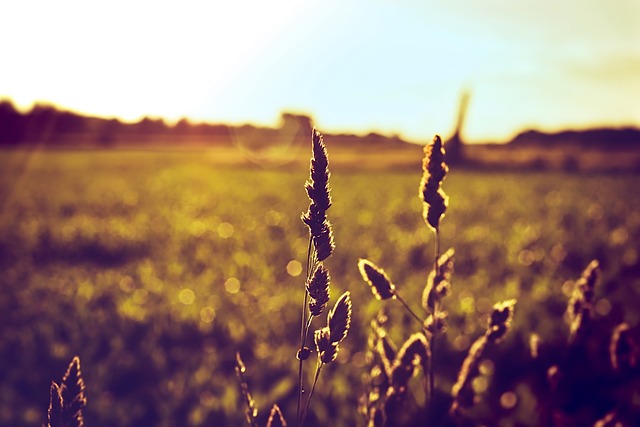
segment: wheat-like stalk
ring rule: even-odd
[[[421,358],[428,373],[428,395],[433,411],[435,383],[433,356],[435,352],[437,335],[446,331],[447,312],[442,308],[442,299],[450,293],[450,280],[453,269],[453,248],[440,257],[440,224],[448,205],[448,198],[440,186],[449,170],[445,160],[445,151],[440,137],[436,135],[433,140],[425,146],[422,166],[423,172],[419,187],[419,196],[423,204],[423,219],[435,235],[435,245],[433,270],[429,275],[423,292],[422,301],[423,308],[429,312],[426,320],[416,314],[400,295],[396,286],[389,278],[383,269],[366,259],[359,259],[358,267],[362,277],[378,300],[397,299],[420,325],[425,334],[419,334],[428,343],[424,346],[428,351],[430,356]],[[385,411],[383,418],[402,400],[403,394],[400,390],[404,389],[397,384],[388,388],[384,401]],[[414,370],[408,368],[403,372],[403,364],[396,364],[394,373],[389,369],[384,352],[379,352],[388,376],[394,375],[399,379]],[[381,409],[379,405],[367,404],[366,415],[369,421],[373,420]],[[379,398],[373,399],[368,398],[368,402],[379,402]],[[384,344],[384,338],[376,342]],[[418,345],[416,340],[413,345]]]
[[[70,363],[62,380],[59,384],[52,382],[50,389],[50,402],[48,410],[48,427],[84,427],[84,423],[83,410],[85,409],[87,402],[85,391],[85,386],[80,367],[80,360],[78,356],[75,356]]]
[[[63,418],[65,421],[65,427],[84,427],[84,422],[82,410],[86,407],[87,401],[85,393],[85,384],[81,373],[79,356],[75,356],[72,360],[61,382],[60,391],[63,403]]]
[[[423,173],[419,188],[419,196],[423,203],[423,218],[428,227],[434,232],[435,237],[434,264],[433,270],[434,279],[442,277],[440,262],[440,222],[444,216],[448,205],[448,197],[441,188],[442,183],[449,169],[445,161],[445,150],[441,139],[437,134],[431,142],[424,147],[424,156],[422,164]],[[429,298],[432,298],[433,305],[429,307],[431,312],[430,347],[432,353],[429,369],[429,392],[432,412],[434,408],[435,374],[434,356],[436,351],[437,335],[446,328],[446,314],[440,314],[441,305],[439,299],[433,298],[436,294],[428,289],[426,297],[425,305],[429,306]],[[448,292],[448,288],[443,289]]]
[[[497,343],[501,341],[511,327],[516,299],[512,299],[496,303],[493,307],[486,332],[475,341],[470,348],[460,370],[455,384],[452,389],[453,402],[450,409],[451,415],[458,415],[462,408],[471,406],[475,401],[476,397],[471,385],[472,380],[477,376],[477,371],[478,365],[488,345]]]
[[[445,151],[440,137],[436,135],[431,143],[426,145],[424,149],[423,167],[423,175],[420,183],[419,196],[423,202],[423,217],[427,225],[435,231],[439,228],[440,222],[444,215],[448,205],[448,198],[441,188],[441,185],[448,171],[448,167],[445,161]]]
[[[310,177],[305,186],[310,202],[307,212],[302,215],[303,222],[308,226],[313,242],[317,261],[323,261],[331,255],[335,247],[331,225],[326,216],[326,211],[331,207],[332,201],[330,194],[330,189],[328,183],[330,177],[328,156],[322,135],[315,129],[313,129],[312,138],[312,157],[310,161]]]
[[[348,333],[351,324],[352,310],[352,304],[349,291],[346,291],[339,299],[334,306],[332,310],[328,313],[326,326],[315,331],[314,335],[314,339],[319,358],[320,364],[325,364],[333,362],[337,355],[339,348],[339,343],[345,339]]]
[[[570,325],[570,330],[569,341],[571,342],[576,338],[584,324],[585,320],[591,316],[593,308],[594,290],[599,277],[599,262],[593,259],[584,270],[581,276],[575,284],[573,292],[568,304],[567,311],[567,318]]]
[[[303,366],[311,351],[305,344],[310,330],[312,318],[321,314],[329,300],[329,272],[320,264],[333,253],[335,246],[331,224],[327,218],[326,213],[332,204],[329,183],[330,176],[328,155],[322,135],[314,128],[312,132],[312,154],[310,162],[310,175],[305,185],[306,191],[310,201],[309,209],[300,217],[309,230],[309,242],[306,269],[306,283],[302,307],[300,333],[300,346],[297,353],[298,365],[298,393],[297,416],[298,425],[301,425],[302,409],[303,379]]]
[[[376,299],[380,300],[384,300],[396,297],[396,288],[389,278],[384,270],[380,268],[372,262],[366,259],[359,259],[358,263],[358,267],[362,277],[369,285]]]
[[[330,332],[330,338],[332,343],[337,345],[345,339],[351,324],[352,308],[352,304],[349,291],[346,291],[338,300],[333,308],[328,315],[327,322]]]
[[[378,327],[377,330],[378,339],[376,345],[376,350],[382,362],[383,367],[388,374],[390,374],[392,369],[392,364],[396,358],[398,351],[394,343],[388,336],[383,328]]]
[[[310,297],[309,308],[310,315],[314,317],[319,316],[324,310],[329,300],[330,296],[329,286],[330,278],[328,271],[321,265],[318,265],[314,271],[311,277],[307,282],[306,289]]]
[[[415,313],[398,292],[396,287],[389,278],[385,271],[372,262],[366,259],[360,259],[358,263],[359,270],[363,279],[370,287],[377,300],[397,299],[420,325],[423,327],[423,320]]]

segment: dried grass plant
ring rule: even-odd
[[[453,402],[450,409],[450,413],[455,416],[459,416],[464,408],[473,406],[477,401],[477,397],[471,385],[472,381],[477,374],[479,363],[488,346],[501,341],[511,327],[516,300],[513,299],[500,302],[494,305],[485,334],[479,337],[471,346],[459,372],[457,379],[452,389]]]
[[[79,357],[75,356],[70,363],[64,376],[59,384],[52,382],[50,389],[50,403],[48,411],[48,427],[84,427],[83,411],[87,403],[85,392],[85,385],[80,368],[80,361]]]
[[[339,349],[339,345],[346,337],[351,326],[352,308],[351,296],[348,291],[343,293],[328,313],[326,325],[314,331],[312,335],[317,356],[314,378],[309,393],[305,393],[304,376],[304,367],[313,350],[307,346],[313,319],[323,314],[330,299],[330,285],[331,277],[323,262],[332,255],[335,245],[331,223],[327,216],[327,211],[332,205],[329,183],[330,176],[328,156],[323,136],[314,128],[312,134],[312,153],[310,163],[310,175],[305,185],[306,192],[310,201],[308,209],[301,217],[309,232],[309,239],[306,263],[306,274],[302,300],[299,347],[296,354],[298,365],[298,383],[296,425],[303,427],[323,366],[336,360]],[[247,419],[252,427],[256,427],[258,412],[243,374],[246,369],[238,354],[236,370],[247,409]],[[274,404],[267,425],[286,425],[285,419],[278,406]]]
[[[440,248],[440,226],[449,205],[449,198],[441,187],[449,169],[446,160],[446,154],[441,138],[436,135],[432,141],[425,146],[422,167],[423,172],[419,187],[419,195],[423,208],[422,216],[425,223],[434,235],[434,258],[432,270],[428,273],[426,283],[422,291],[422,307],[426,313],[426,317],[420,317],[400,295],[396,286],[384,270],[368,259],[359,259],[358,266],[362,277],[378,300],[397,299],[421,327],[422,331],[411,335],[397,351],[385,332],[383,323],[377,321],[372,323],[372,336],[369,340],[369,350],[368,357],[371,367],[366,379],[369,384],[360,404],[360,411],[364,416],[368,426],[380,426],[391,424],[405,396],[409,379],[414,375],[415,367],[418,363],[427,377],[426,397],[428,401],[428,418],[434,423],[436,419],[436,388],[435,373],[437,368],[434,362],[439,337],[445,333],[447,328],[447,312],[444,305],[445,298],[450,294],[455,252],[453,247],[441,255]],[[486,333],[472,345],[451,393],[452,401],[451,414],[458,414],[463,403],[462,392],[467,390],[478,362],[488,344],[499,342],[510,328],[515,300],[508,300],[495,305]]]
[[[608,366],[599,366],[589,362],[586,358],[589,349],[596,337],[591,335],[594,329],[594,308],[601,272],[599,260],[592,260],[584,269],[581,275],[574,283],[572,292],[565,311],[565,320],[569,328],[564,351],[560,358],[547,368],[547,393],[541,400],[546,401],[548,412],[545,416],[546,422],[556,425],[573,425],[571,420],[573,416],[563,403],[560,396],[575,388],[575,384],[586,373],[575,367],[587,364],[590,371],[597,372],[610,371],[605,385],[618,395],[615,406],[600,418],[593,423],[593,427],[615,427],[640,425],[640,411],[633,397],[638,391],[636,378],[639,374],[640,347],[638,343],[638,331],[634,332],[625,321],[616,325],[611,332],[608,348]],[[537,337],[536,344],[531,349],[532,357],[538,357],[540,341]]]

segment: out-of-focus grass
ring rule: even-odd
[[[87,425],[152,426],[242,424],[244,416],[233,368],[234,352],[241,351],[248,368],[248,380],[264,418],[271,404],[277,402],[291,420],[295,412],[296,344],[307,244],[306,230],[299,217],[308,205],[303,186],[308,172],[302,168],[272,170],[223,168],[203,153],[99,152],[3,152],[0,158],[2,212],[0,218],[0,356],[0,425],[38,425],[45,418],[50,380],[60,377],[72,355],[80,355],[88,388]],[[604,277],[596,293],[595,311],[607,328],[623,319],[636,326],[639,314],[633,305],[640,293],[640,202],[636,175],[585,175],[452,172],[443,184],[451,203],[441,228],[443,246],[457,249],[452,296],[446,302],[451,318],[437,373],[439,388],[448,391],[470,342],[480,333],[494,300],[518,297],[513,333],[493,356],[494,386],[483,396],[495,422],[502,417],[527,423],[527,412],[536,406],[533,372],[537,369],[525,356],[529,333],[537,333],[551,353],[562,348],[567,329],[562,317],[571,288],[565,281],[575,279],[592,258],[600,259]],[[433,237],[421,219],[421,203],[417,196],[420,158],[416,158],[416,169],[408,172],[334,172],[331,181],[334,204],[328,213],[333,223],[337,248],[328,265],[332,278],[333,298],[349,288],[354,302],[354,323],[336,364],[326,367],[308,421],[322,425],[337,417],[344,425],[354,425],[369,321],[380,308],[356,270],[358,257],[367,257],[385,269],[408,301],[419,301],[433,258]],[[390,304],[390,335],[400,342],[416,329],[401,309]],[[520,404],[512,411],[495,411],[501,393],[509,389],[517,392]]]

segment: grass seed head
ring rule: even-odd
[[[638,360],[640,357],[640,349],[632,337],[630,328],[627,323],[621,323],[613,329],[609,350],[612,367],[617,371],[628,371],[634,368],[638,365]]]
[[[393,361],[396,359],[397,351],[396,347],[392,340],[385,334],[380,334],[376,346],[376,350],[380,358],[387,373],[390,373],[392,366]]]
[[[335,247],[331,225],[326,216],[326,212],[331,206],[332,202],[330,194],[330,189],[328,185],[330,174],[328,167],[328,157],[325,145],[321,134],[314,128],[312,135],[312,157],[310,161],[310,177],[305,186],[308,196],[310,200],[310,204],[307,212],[302,214],[302,220],[309,228],[316,251],[318,261],[322,261],[329,257],[333,251]]]
[[[350,328],[352,313],[352,304],[349,291],[346,291],[338,300],[328,315],[328,325],[330,333],[330,338],[331,342],[336,344],[344,340]]]
[[[440,137],[436,135],[431,143],[427,144],[424,149],[423,167],[423,174],[420,185],[419,191],[419,195],[423,203],[423,217],[428,226],[434,231],[438,229],[440,222],[444,215],[448,204],[448,198],[441,188],[441,184],[445,177],[448,171],[448,167],[445,161],[445,151]]]
[[[495,304],[489,320],[489,325],[487,331],[487,336],[490,341],[497,342],[503,338],[511,327],[516,301],[515,299],[510,299]]]
[[[395,297],[395,285],[390,280],[384,270],[378,267],[370,261],[365,259],[360,259],[358,263],[359,270],[363,278],[369,285],[375,297],[379,300],[385,300]]]
[[[66,427],[84,427],[84,422],[82,410],[86,407],[87,401],[85,393],[85,386],[80,367],[80,359],[76,355],[72,360],[62,380],[60,387],[60,392],[63,404],[63,419]]]
[[[579,280],[577,285],[583,289],[583,291],[587,297],[591,301],[593,297],[593,292],[596,284],[599,277],[599,262],[596,260],[592,260],[585,269],[582,274]]]
[[[319,357],[321,362],[325,364],[331,363],[336,359],[338,350],[338,344],[331,341],[331,335],[329,327],[326,327],[319,329],[314,332],[314,340]]]
[[[323,136],[314,128],[312,132],[312,157],[310,161],[310,177],[305,186],[309,198],[316,209],[321,212],[326,212],[330,207],[332,203],[328,182],[330,177],[328,156],[325,144],[323,140]]]
[[[428,277],[427,282],[423,291],[422,300],[422,305],[425,310],[433,311],[436,301],[440,301],[445,297],[449,295],[451,291],[451,276],[453,272],[454,264],[454,256],[455,252],[452,247],[438,258],[436,269],[431,272]]]
[[[569,340],[573,340],[576,336],[582,326],[585,319],[591,316],[593,308],[594,290],[599,277],[599,262],[596,260],[592,260],[582,273],[580,278],[575,283],[573,292],[569,301],[566,314],[570,327],[570,335]]]
[[[317,260],[321,262],[328,258],[333,252],[335,248],[335,245],[332,228],[330,221],[326,217],[316,218],[305,213],[301,216],[303,221],[309,228],[316,254]]]
[[[306,288],[310,296],[309,309],[312,316],[319,316],[324,310],[329,300],[330,293],[329,288],[330,276],[327,270],[320,263],[316,268],[307,283]]]
[[[317,260],[319,261],[323,261],[329,257],[333,252],[335,248],[335,244],[331,224],[329,220],[325,220],[322,225],[321,229],[313,236],[313,241],[316,252]]]

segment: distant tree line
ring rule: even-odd
[[[218,145],[231,144],[236,136],[251,133],[257,133],[273,137],[273,132],[285,131],[306,141],[311,132],[311,119],[307,116],[286,113],[282,115],[280,129],[259,128],[249,125],[235,127],[223,124],[192,123],[186,117],[171,125],[166,123],[163,119],[146,117],[135,123],[127,123],[114,118],[91,117],[59,109],[53,106],[44,104],[35,104],[28,112],[21,112],[8,100],[1,100],[0,105],[0,146],[8,147],[13,146],[40,144],[51,146],[73,145],[110,147],[118,145],[141,144],[161,144],[176,145],[193,143],[214,144]]]
[[[547,133],[534,130],[525,131],[517,135],[511,142],[512,147],[545,147],[568,148],[575,147],[585,149],[591,148],[594,149],[606,148],[610,149],[617,148],[636,148],[640,147],[640,129],[629,127],[623,127],[621,128],[596,128],[577,131],[575,130],[568,130],[552,133]]]

